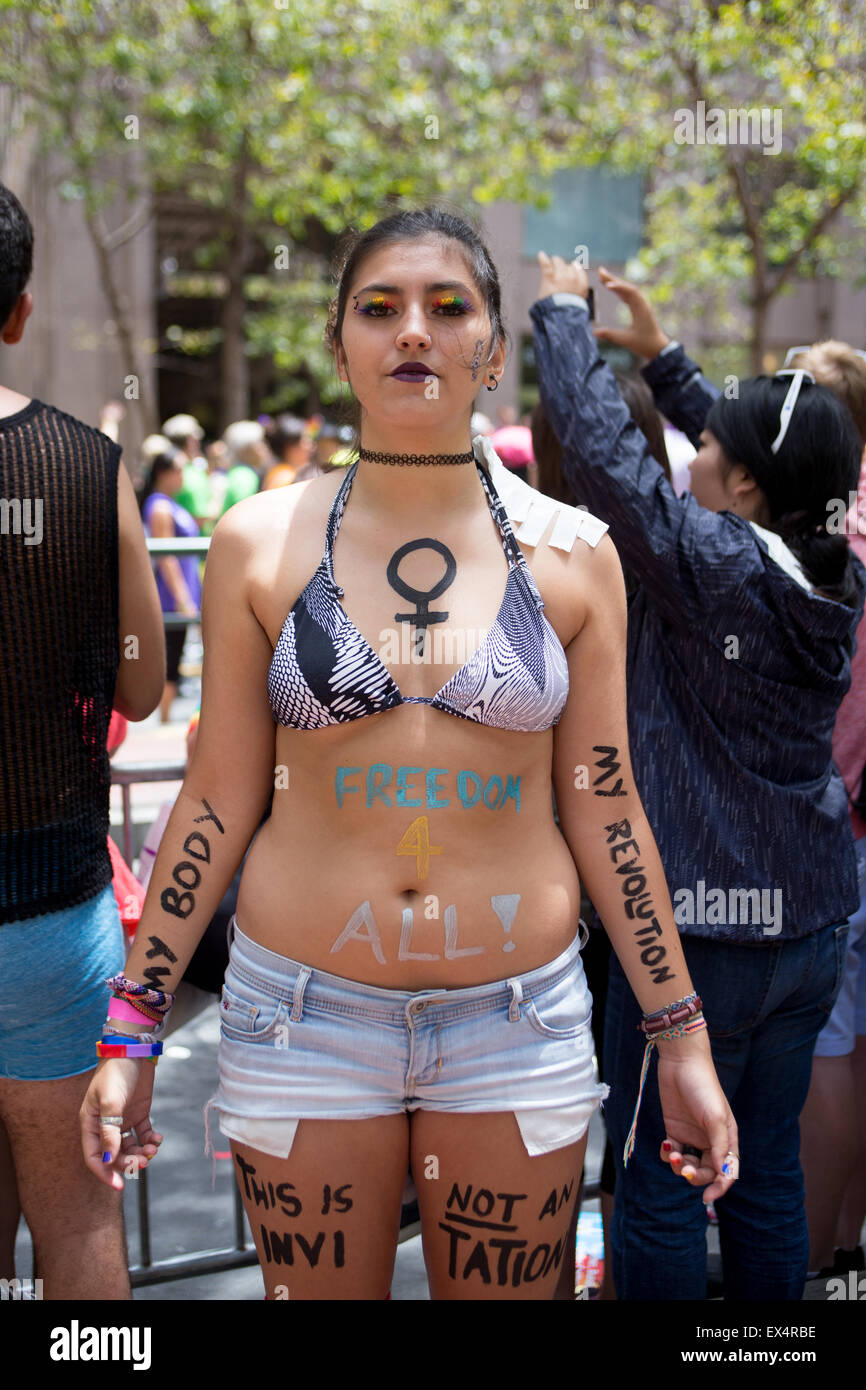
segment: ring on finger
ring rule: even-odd
[[[107,1115],[105,1116],[99,1115],[99,1122],[100,1126],[114,1126],[122,1128],[123,1120],[123,1116]]]
[[[135,1136],[135,1129],[131,1128],[122,1132],[121,1137],[123,1139],[131,1136]]]

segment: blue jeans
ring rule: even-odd
[[[801,1300],[807,1271],[808,1244],[798,1118],[808,1092],[815,1041],[831,1012],[843,977],[848,933],[847,919],[797,940],[744,946],[685,936],[681,939],[693,984],[704,1003],[715,1068],[739,1127],[740,1178],[716,1205],[723,1265],[725,1298],[740,1300]],[[645,1040],[637,1028],[642,1013],[616,957],[612,955],[605,1028],[604,1079],[612,1088],[604,1112],[616,1162],[616,1203],[612,1237],[614,1277],[618,1297],[627,1300],[701,1300],[706,1298],[706,1212],[700,1189],[693,1190],[659,1159],[665,1132],[658,1095],[655,1049],[640,1111],[634,1152],[625,1171],[621,1159],[635,1104]]]

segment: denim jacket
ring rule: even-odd
[[[599,355],[582,299],[560,294],[539,299],[530,307],[542,404],[562,447],[564,475],[581,503],[607,522],[621,561],[641,582],[628,610],[628,713],[630,748],[636,783],[659,849],[681,933],[747,944],[797,938],[843,919],[859,905],[856,865],[844,785],[832,762],[831,739],[838,707],[850,684],[850,657],[866,591],[866,570],[855,560],[859,605],[854,609],[818,595],[792,577],[800,568],[781,539],[732,513],[706,510],[690,493],[678,498],[622,401],[611,370]],[[644,372],[666,414],[695,442],[715,394],[679,346],[658,357]]]

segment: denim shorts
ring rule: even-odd
[[[849,1055],[854,1051],[857,1037],[866,1034],[866,835],[855,842],[858,865],[860,900],[859,909],[849,917],[849,931],[844,978],[831,1015],[817,1039],[814,1055],[820,1057],[835,1057]]]
[[[126,955],[122,924],[111,882],[98,895],[74,907],[0,925],[0,1077],[25,1081],[55,1080],[77,1075],[97,1067],[96,1047],[112,996],[104,981],[123,968]]]
[[[218,1109],[222,1133],[270,1155],[288,1157],[300,1119],[362,1119],[423,1109],[456,1113],[514,1112],[528,1154],[542,1154],[579,1140],[609,1088],[596,1082],[590,1022],[592,1005],[580,955],[586,928],[554,961],[523,974],[478,986],[410,992],[366,985],[318,970],[268,950],[242,934],[234,916],[230,923],[231,950],[220,1007],[219,1087],[205,1107],[206,1152],[210,1152],[209,1110]]]

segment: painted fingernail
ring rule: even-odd
[[[662,1149],[666,1152],[670,1152],[673,1147],[672,1143],[668,1141],[663,1141],[662,1145]]]
[[[687,1168],[682,1170],[682,1175],[685,1179],[691,1183],[695,1175],[694,1170],[690,1168]]]
[[[111,1153],[107,1151],[103,1153],[102,1160],[103,1163],[107,1163],[111,1161]]]
[[[732,1170],[731,1165],[726,1161],[722,1166],[722,1174],[725,1176],[729,1176]]]

